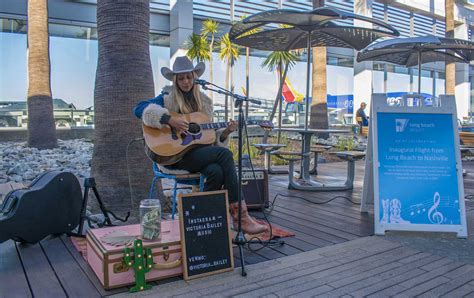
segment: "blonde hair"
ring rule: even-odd
[[[198,107],[198,111],[194,111],[189,103],[184,100],[184,97],[182,92],[178,86],[177,79],[177,75],[176,73],[173,77],[173,88],[172,92],[176,101],[177,101],[179,108],[181,113],[186,113],[184,114],[195,112],[201,112],[203,111],[203,107],[200,89],[198,85],[194,85],[193,88],[193,96],[196,101]],[[193,79],[197,78],[197,77],[194,71],[192,73]]]

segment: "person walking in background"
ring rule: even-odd
[[[357,110],[356,115],[356,120],[360,127],[361,126],[368,126],[368,118],[365,112],[366,104],[367,103],[363,102],[360,104],[360,108]]]

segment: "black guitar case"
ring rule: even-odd
[[[8,193],[5,198],[3,203],[0,207],[0,243],[12,239],[16,241],[30,243],[36,243],[48,235],[53,234],[59,234],[69,232],[78,226],[80,220],[82,203],[82,193],[80,185],[75,175],[69,172],[54,171],[50,171],[42,174],[35,179],[27,188],[14,190]]]

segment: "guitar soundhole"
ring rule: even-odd
[[[189,127],[188,132],[192,134],[196,134],[200,132],[201,130],[200,125],[196,123],[191,123],[193,122],[189,123]]]

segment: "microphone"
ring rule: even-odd
[[[205,80],[199,79],[194,79],[194,84],[195,84],[199,85],[204,86],[210,83]]]

